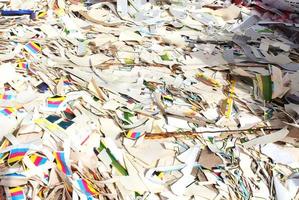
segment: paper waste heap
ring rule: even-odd
[[[0,7],[0,178],[0,199],[65,200],[119,199],[160,200],[222,200],[227,199],[238,200],[265,199],[292,200],[299,199],[299,43],[298,36],[299,18],[297,1],[231,0],[91,0],[87,1],[71,0],[0,0]]]

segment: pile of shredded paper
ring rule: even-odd
[[[145,200],[251,200],[299,200],[299,12],[299,1],[275,0],[117,0],[68,0],[0,0],[0,9],[0,199],[15,200],[81,200],[104,199]]]

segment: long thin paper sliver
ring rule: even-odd
[[[236,82],[233,80],[231,83],[230,90],[229,88],[228,98],[227,98],[225,103],[226,105],[225,114],[226,118],[230,118],[232,114],[234,101],[233,97],[234,97],[235,90],[235,86]]]
[[[57,166],[58,169],[68,176],[70,176],[72,173],[70,168],[67,164],[65,158],[64,152],[54,152],[54,156]]]
[[[11,173],[3,175],[6,177],[12,177],[17,178],[15,177],[22,178],[27,177],[25,175],[16,173]]]
[[[280,130],[267,135],[261,136],[253,139],[243,144],[244,146],[244,147],[248,148],[253,146],[256,145],[260,145],[270,143],[276,142],[283,139],[284,138],[288,135],[289,131],[285,128]]]
[[[81,192],[82,192],[87,196],[93,196],[99,193],[93,188],[89,182],[90,181],[88,181],[84,179],[80,179],[78,180],[77,181],[77,182],[80,188]]]
[[[198,73],[197,75],[196,73],[196,78],[206,84],[209,85],[216,87],[221,87],[221,83],[217,80],[209,77],[205,75],[202,73]]]
[[[98,147],[99,152],[104,151],[106,151],[111,160],[112,164],[118,171],[121,175],[126,176],[128,175],[128,173],[126,169],[120,164],[111,152],[104,144],[101,140],[100,145],[99,149]]]
[[[227,98],[225,103],[226,105],[225,114],[226,118],[230,118],[232,113],[233,105],[233,100],[230,96],[229,98]]]

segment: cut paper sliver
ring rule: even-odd
[[[289,132],[286,128],[280,130],[267,135],[261,136],[253,139],[249,141],[244,143],[243,146],[247,148],[257,145],[259,145],[271,143],[284,139],[288,134]]]

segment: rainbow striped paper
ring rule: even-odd
[[[48,159],[44,157],[37,154],[33,154],[29,156],[30,159],[35,166],[38,167],[45,164],[48,160]],[[48,174],[44,172],[44,180],[47,181],[49,180],[49,176]]]
[[[14,108],[9,107],[1,110],[0,109],[0,113],[5,116],[9,116],[15,112],[17,110]]]
[[[134,130],[129,130],[126,135],[127,138],[133,139],[137,139],[142,136],[142,132],[132,131]]]
[[[64,85],[67,86],[68,86],[72,85],[72,81],[68,79],[64,80]]]
[[[58,169],[68,176],[70,176],[72,173],[70,167],[67,165],[65,157],[64,152],[58,151],[56,152],[54,152],[54,156],[56,163]]]
[[[49,97],[47,100],[47,106],[50,108],[58,108],[61,103],[65,100],[65,97],[63,96],[52,96],[54,97]]]
[[[29,68],[29,63],[25,62],[19,62],[18,64],[18,68],[26,70],[30,69]]]
[[[27,52],[34,56],[40,52],[41,50],[41,49],[40,45],[34,42],[29,42],[24,46],[26,47],[24,47]]]
[[[10,100],[14,98],[15,96],[14,95],[4,94],[0,94],[0,99],[5,100]]]
[[[29,149],[27,148],[15,148],[17,149],[12,149],[10,152],[9,156],[8,157],[8,164],[10,165],[17,162],[21,161],[26,153],[27,153]]]
[[[47,162],[47,158],[40,156],[36,154],[34,154],[29,157],[31,161],[32,161],[35,166],[40,166],[46,163]]]
[[[64,79],[63,82],[64,86],[68,86],[72,85],[72,81],[68,79]],[[53,81],[56,83],[57,83],[62,79],[58,78]]]
[[[8,197],[9,195],[11,198],[11,200],[26,200],[25,193],[24,195],[23,188],[21,187],[12,187],[14,188],[10,188],[9,191]]]
[[[90,183],[90,182],[85,179],[78,179],[77,182],[79,186],[81,192],[85,194],[87,196],[93,196],[99,193],[94,189]]]

